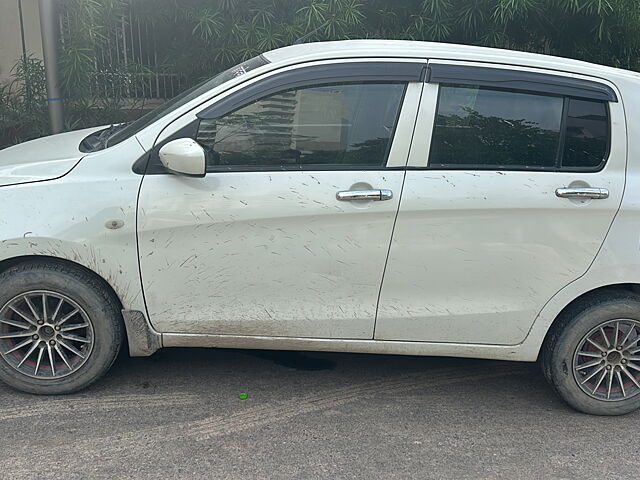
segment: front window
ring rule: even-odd
[[[343,84],[317,85],[279,92],[249,104],[221,118],[201,120],[197,140],[210,151],[209,171],[247,169],[380,168],[385,166],[403,97],[407,83],[347,83]]]
[[[245,74],[268,63],[264,57],[259,56],[242,63],[219,74],[212,78],[201,83],[177,96],[148,113],[139,119],[125,126],[118,126],[112,127],[106,131],[97,132],[91,135],[96,137],[95,142],[88,142],[86,139],[82,142],[93,146],[91,152],[115,145],[136,134],[162,117],[186,104],[209,91],[235,78]]]

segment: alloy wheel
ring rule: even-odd
[[[580,341],[573,358],[573,371],[575,379],[582,390],[591,397],[599,400],[610,401],[619,401],[628,399],[640,394],[640,322],[629,319],[618,319],[606,322],[594,328]]]
[[[62,378],[78,370],[90,356],[94,345],[94,332],[91,320],[77,302],[62,294],[49,291],[31,291],[16,296],[4,305],[0,311],[0,356],[12,367],[19,372],[30,377],[41,379]]]

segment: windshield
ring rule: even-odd
[[[212,78],[201,83],[177,96],[153,110],[134,122],[130,123],[126,127],[116,131],[106,139],[105,146],[110,147],[117,144],[134,135],[168,113],[184,105],[210,90],[228,81],[245,74],[250,71],[269,63],[262,55],[251,59],[225,71]]]

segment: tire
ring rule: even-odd
[[[114,363],[123,342],[124,331],[122,315],[118,300],[104,281],[83,268],[62,262],[52,261],[30,261],[13,267],[0,274],[0,379],[11,387],[27,393],[52,395],[74,393],[89,386],[103,376]],[[27,345],[16,349],[22,342]]]
[[[629,358],[640,353],[629,353],[640,347],[640,296],[631,292],[622,290],[613,290],[598,293],[574,304],[561,314],[542,347],[540,361],[543,372],[551,386],[568,405],[581,412],[596,415],[625,415],[640,408],[640,372],[629,365],[640,366],[640,362],[633,363]],[[623,350],[623,345],[632,343],[630,347]],[[626,372],[634,377],[634,381]]]

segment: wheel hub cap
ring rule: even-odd
[[[619,365],[622,359],[622,354],[618,351],[612,351],[607,354],[606,360],[607,364],[612,365]]]
[[[39,330],[40,336],[44,339],[48,339],[52,338],[55,334],[55,332],[53,328],[47,325],[48,326],[41,327]]]
[[[591,330],[580,342],[575,352],[573,362],[573,369],[574,377],[581,389],[591,397],[599,400],[612,401],[625,400],[640,394],[640,322],[629,319],[620,319],[606,322]]]
[[[48,291],[30,291],[13,298],[0,309],[0,355],[9,365],[22,374],[36,378],[60,378],[68,375],[79,369],[86,361],[92,352],[94,344],[93,326],[89,317],[75,301],[65,295]]]

